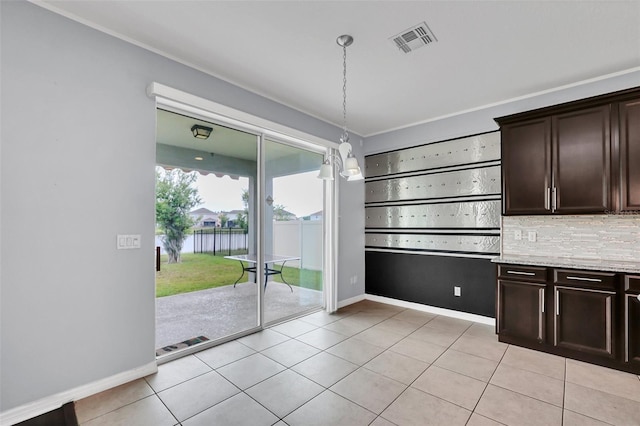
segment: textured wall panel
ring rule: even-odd
[[[476,253],[500,253],[500,246],[499,235],[490,236],[476,235],[445,235],[423,234],[397,234],[367,233],[365,236],[365,246],[368,247],[422,250]]]
[[[366,198],[365,203],[378,202],[425,199],[441,198],[463,196],[493,194],[499,194],[501,190],[500,166],[491,166],[493,167],[477,168],[416,176],[393,178],[368,182],[365,183]]]
[[[500,228],[501,201],[496,199],[491,201],[479,201],[431,204],[401,205],[395,206],[369,207],[365,208],[366,222],[367,228],[461,228]]]
[[[373,155],[365,157],[365,176],[370,177],[409,172],[482,162],[500,160],[500,132],[491,133],[436,143],[396,151]]]

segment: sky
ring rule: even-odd
[[[286,210],[300,217],[322,210],[323,206],[323,180],[317,178],[318,171],[312,171],[295,175],[287,176],[274,179],[274,185],[273,192],[274,204],[279,204],[284,206]],[[221,211],[240,210],[244,208],[241,197],[243,189],[248,189],[248,178],[241,177],[235,181],[228,176],[220,178],[212,174],[205,176],[199,174],[195,184],[204,203],[193,209],[204,207],[215,212]]]

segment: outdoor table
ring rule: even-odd
[[[264,285],[266,290],[266,288],[269,276],[276,275],[280,275],[283,282],[289,286],[292,293],[293,291],[291,285],[284,279],[284,275],[282,273],[284,266],[287,261],[300,260],[300,257],[290,256],[282,256],[265,254],[264,257],[265,268],[264,266],[265,281]],[[242,278],[245,271],[256,273],[257,271],[257,255],[253,254],[247,254],[243,255],[225,256],[223,258],[239,261],[242,269],[241,274],[234,284],[234,288]],[[279,263],[282,266],[278,269],[275,265]],[[270,263],[273,267],[268,267]]]

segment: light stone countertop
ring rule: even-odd
[[[603,260],[593,259],[566,258],[558,257],[529,256],[506,255],[491,259],[493,263],[513,264],[562,268],[593,270],[625,273],[640,274],[640,262]]]

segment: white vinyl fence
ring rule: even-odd
[[[300,262],[287,262],[287,266],[294,266],[312,270],[322,270],[322,262],[323,250],[322,246],[323,228],[321,220],[307,221],[298,220],[296,221],[277,221],[273,222],[273,250],[271,254],[297,257],[301,258]]]

